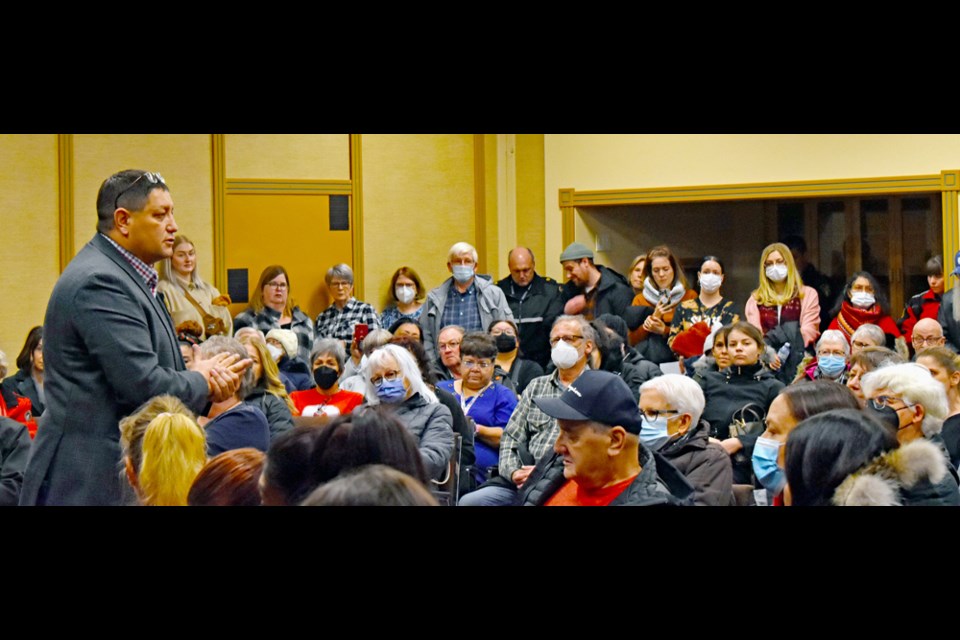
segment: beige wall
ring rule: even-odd
[[[435,287],[450,275],[446,267],[447,250],[458,240],[475,244],[474,139],[473,134],[425,135],[364,134],[361,139],[363,164],[362,171],[363,223],[366,299],[381,311],[387,302],[389,279],[398,267],[406,265],[416,269],[427,289]]]
[[[538,271],[544,274],[546,263],[550,262],[544,252],[545,244],[544,238],[545,220],[544,179],[544,136],[540,134],[517,134],[516,139],[516,245],[528,246],[533,252],[538,262]],[[505,255],[502,275],[506,275]]]
[[[42,324],[50,292],[59,274],[59,240],[57,135],[0,135],[0,208],[2,219],[0,262],[0,289],[3,293],[3,311],[0,315],[0,349],[6,353],[11,376],[16,370],[15,360],[31,327]]]
[[[618,135],[614,134],[584,135],[546,134],[544,138],[546,223],[545,235],[547,256],[556,256],[562,251],[560,214],[557,202],[559,188],[591,190],[746,183],[931,174],[960,167],[960,135],[879,134],[753,135],[718,134],[712,135]],[[556,277],[560,272],[560,265],[549,259],[550,273]],[[577,240],[593,241],[578,234]]]
[[[350,180],[349,134],[226,134],[225,139],[226,177],[230,179],[289,179]]]

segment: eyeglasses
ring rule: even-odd
[[[640,413],[644,419],[649,422],[654,422],[662,415],[666,416],[673,415],[679,415],[680,411],[670,410],[644,410]]]
[[[120,197],[135,186],[140,180],[145,178],[151,184],[165,184],[165,182],[160,174],[155,172],[145,172],[120,192],[115,199],[115,204],[114,209],[119,208],[118,203]]]
[[[583,339],[583,336],[558,336],[550,339],[550,345],[554,346],[561,340],[571,345]]]
[[[886,407],[892,408],[896,411],[916,406],[900,398],[893,396],[880,395],[870,400],[872,407],[877,410],[881,410]],[[902,402],[905,406],[898,408],[891,406],[891,404],[896,402]]]
[[[822,351],[818,351],[817,354],[818,358],[829,356],[835,356],[846,357],[846,353],[842,350],[824,350]]]
[[[946,340],[943,336],[937,337],[924,337],[914,334],[912,338],[912,342],[916,345],[937,344],[941,344],[941,342]]]
[[[351,282],[336,281],[329,283],[329,287],[334,288],[347,288],[353,285]]]
[[[268,282],[265,286],[271,287],[275,289],[285,289],[289,286],[287,282]]]
[[[446,351],[453,350],[459,348],[461,341],[454,341],[450,342],[439,343],[438,347],[440,351]]]
[[[478,368],[482,370],[486,370],[493,366],[493,363],[488,361],[478,361],[470,359],[466,359],[461,362],[462,367],[466,369]]]
[[[874,346],[876,346],[871,343],[863,342],[859,340],[855,340],[852,342],[852,346],[862,349],[863,348]]]
[[[371,383],[377,388],[381,387],[384,381],[389,382],[394,382],[402,378],[402,373],[395,371],[387,371],[384,375],[376,377],[371,378]]]

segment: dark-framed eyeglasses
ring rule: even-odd
[[[915,406],[915,405],[894,396],[880,395],[870,400],[872,407],[877,410],[881,410],[886,407],[888,407],[897,411]],[[899,408],[893,407],[890,403],[901,402],[905,405]]]
[[[643,410],[641,413],[642,418],[651,423],[656,422],[661,415],[665,416],[678,415],[681,413],[675,410]]]
[[[119,208],[118,203],[121,196],[132,188],[142,179],[146,179],[151,184],[165,184],[163,177],[157,172],[145,172],[137,178],[129,185],[125,188],[116,196],[114,209]]]

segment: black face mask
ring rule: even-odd
[[[512,351],[517,348],[517,342],[516,337],[504,333],[500,333],[496,338],[496,344],[499,353],[506,353]]]
[[[339,377],[339,372],[334,368],[326,366],[322,366],[314,370],[314,379],[317,385],[321,389],[329,389],[336,383]]]
[[[867,401],[866,411],[881,422],[881,423],[890,428],[896,433],[900,428],[900,419],[898,411],[888,406],[886,406],[881,409],[876,409],[873,405],[871,401]]]

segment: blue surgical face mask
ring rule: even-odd
[[[646,415],[642,415],[642,426],[639,438],[647,448],[657,451],[671,439],[668,433],[668,418],[663,415],[658,416],[656,420],[650,421]]]
[[[462,284],[468,282],[474,275],[474,267],[470,265],[452,265],[452,273],[454,278],[457,282]]]
[[[779,494],[786,484],[785,472],[778,464],[778,458],[779,450],[782,445],[779,441],[763,437],[759,437],[756,441],[752,458],[752,467],[757,480],[773,495]]]
[[[839,377],[846,367],[846,360],[843,356],[835,355],[827,355],[822,357],[818,357],[818,366],[825,375],[830,378],[835,379]]]
[[[386,380],[382,381],[381,386],[376,388],[377,395],[381,402],[391,404],[396,404],[402,401],[406,395],[406,389],[404,386],[402,378],[391,382]]]

